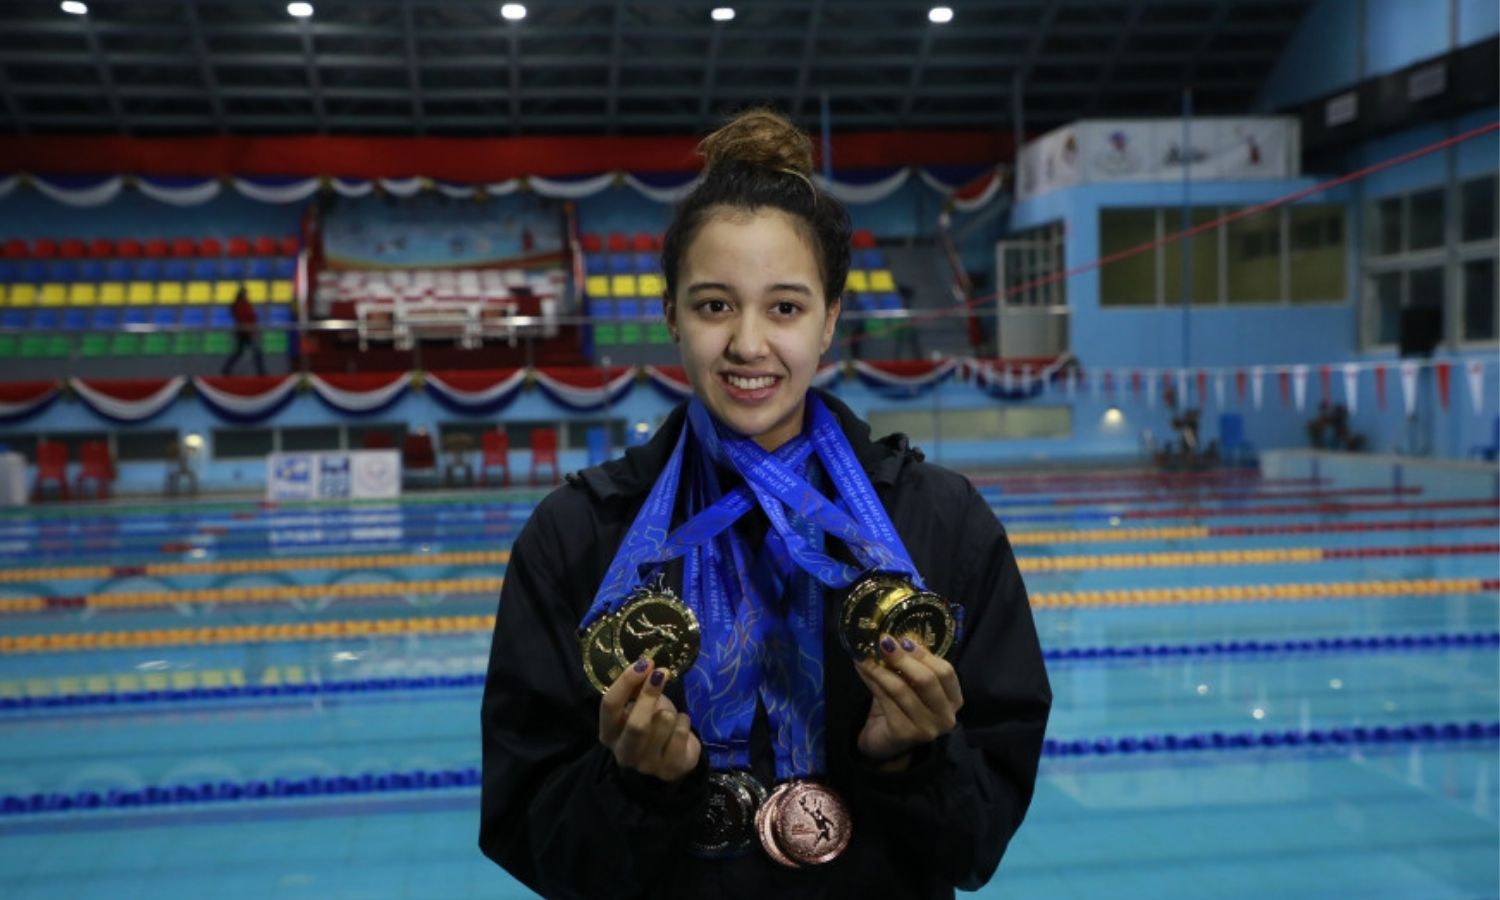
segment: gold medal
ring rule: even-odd
[[[839,633],[842,644],[850,655],[859,660],[879,658],[878,645],[882,634],[888,634],[899,638],[908,637],[919,641],[933,654],[944,657],[951,648],[955,637],[956,622],[948,603],[937,594],[917,590],[906,577],[885,573],[871,573],[862,578],[851,587],[845,597],[841,614]]]
[[[700,650],[700,628],[691,610],[669,590],[658,585],[649,589],[638,590],[615,615],[616,624],[613,645],[614,655],[627,665],[644,657],[649,657],[657,668],[667,668],[679,677],[695,664]]]
[[[614,642],[614,634],[617,624],[615,616],[606,614],[602,616],[589,626],[580,637],[580,643],[584,672],[588,680],[602,695],[623,671],[628,662],[617,655]]]

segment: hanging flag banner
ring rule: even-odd
[[[527,371],[521,367],[506,369],[480,370],[429,371],[425,375],[425,387],[440,404],[455,412],[471,415],[488,415],[502,410],[513,402],[524,384]]]
[[[1144,380],[1144,386],[1146,395],[1147,408],[1154,409],[1157,395],[1157,379],[1149,375]]]
[[[1419,366],[1416,362],[1402,362],[1400,366],[1400,375],[1402,384],[1405,412],[1408,417],[1414,416],[1417,400],[1416,391]]]
[[[1319,368],[1320,390],[1320,401],[1331,403],[1332,399],[1331,392],[1331,368],[1327,365],[1321,365]]]
[[[1223,371],[1216,371],[1214,378],[1214,390],[1216,406],[1222,409],[1226,406],[1226,392],[1225,375]]]
[[[41,413],[56,400],[60,393],[56,382],[48,381],[27,381],[0,384],[0,423],[9,423],[18,422]]]
[[[199,398],[221,420],[244,424],[259,422],[272,418],[289,404],[294,397],[298,379],[291,375],[275,376],[202,376],[193,378],[192,382]]]
[[[1277,378],[1281,403],[1283,407],[1290,405],[1291,399],[1290,393],[1291,379],[1291,373],[1289,369],[1282,367],[1277,370]]]
[[[187,380],[183,375],[167,379],[69,379],[69,384],[82,402],[97,415],[110,420],[123,423],[137,423],[146,421],[163,412],[178,396]]]
[[[949,359],[944,361],[916,360],[889,361],[877,363],[855,360],[853,364],[854,371],[861,382],[887,396],[910,397],[925,394],[953,375],[957,366],[957,360]],[[1010,370],[1007,366],[1005,370],[1007,391],[1010,390]]]
[[[1438,362],[1435,368],[1436,378],[1441,409],[1446,412],[1449,407],[1451,372],[1451,365],[1446,362]]]
[[[1198,402],[1200,406],[1206,406],[1207,402],[1207,372],[1201,369],[1196,371],[1196,385]],[[1222,406],[1222,403],[1218,405]]]
[[[1309,372],[1309,367],[1305,365],[1297,365],[1292,367],[1293,387],[1295,399],[1295,407],[1299,413],[1305,411],[1307,380]]]
[[[1252,398],[1254,410],[1261,410],[1263,403],[1263,377],[1264,371],[1262,366],[1253,366],[1250,372]]]
[[[1377,364],[1374,368],[1377,403],[1378,408],[1383,412],[1386,408],[1386,366]]]
[[[1342,366],[1344,397],[1345,404],[1351,416],[1358,412],[1358,381],[1359,367],[1352,363],[1347,363]]]
[[[1177,369],[1175,374],[1176,390],[1179,407],[1183,409],[1188,409],[1192,405],[1189,398],[1188,391],[1188,381],[1186,369]]]
[[[370,372],[336,373],[309,373],[308,380],[319,400],[339,413],[355,416],[371,415],[384,411],[400,400],[408,389],[411,380],[409,372]]]
[[[1483,381],[1484,363],[1480,360],[1470,360],[1466,365],[1469,393],[1473,413],[1477,416],[1481,414],[1484,400],[1483,393],[1484,379]]]
[[[620,366],[616,367],[541,367],[534,370],[537,386],[555,403],[576,411],[592,411],[611,405],[629,389],[635,377],[634,367]]]

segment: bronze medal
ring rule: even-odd
[[[700,649],[700,630],[693,613],[671,591],[656,588],[636,593],[615,615],[616,624],[613,648],[616,656],[627,664],[648,656],[657,668],[668,668],[679,678],[696,663]]]
[[[783,854],[800,866],[825,864],[838,857],[847,847],[852,835],[852,820],[847,807],[837,793],[827,786],[817,782],[797,781],[779,799],[777,815],[773,825],[773,838]]]
[[[783,783],[772,790],[766,800],[761,805],[756,816],[756,830],[762,847],[770,858],[779,864],[788,868],[800,868],[801,864],[790,858],[777,843],[776,834],[779,829],[778,821],[779,817],[778,808],[781,800],[791,788],[792,783]]]
[[[862,578],[851,587],[845,596],[840,619],[839,636],[847,652],[857,660],[879,658],[878,645],[883,634],[920,640],[934,655],[945,656],[952,647],[956,630],[956,622],[948,603],[936,594],[917,590],[905,577],[886,573],[872,573]]]
[[[617,624],[614,616],[606,614],[590,625],[580,637],[584,673],[589,681],[602,695],[623,671],[628,662],[617,655],[614,643],[614,632]]]
[[[707,799],[698,816],[699,824],[691,846],[696,855],[709,858],[725,858],[743,854],[754,843],[756,817],[765,794],[763,787],[747,772],[710,772]]]

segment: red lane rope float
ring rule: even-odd
[[[1305,505],[1265,506],[1232,509],[1196,507],[1181,507],[1153,510],[1125,510],[1114,514],[1123,519],[1162,518],[1203,518],[1241,516],[1331,514],[1351,514],[1355,513],[1455,509],[1494,508],[1494,499],[1474,499],[1469,500],[1420,501],[1383,503],[1336,503]]]
[[[1173,502],[1185,499],[1193,501],[1214,501],[1240,503],[1255,503],[1291,500],[1317,500],[1343,497],[1396,496],[1410,496],[1420,494],[1422,489],[1414,487],[1397,488],[1358,488],[1327,490],[1297,491],[1194,492],[1189,497],[1133,494],[1094,494],[1074,496],[1056,496],[1044,501],[1036,501],[1032,505],[1077,506],[1116,504]],[[991,505],[1025,504],[1032,503],[1022,496],[1002,494],[999,498],[991,501]]]
[[[510,557],[510,550],[433,553],[344,555],[327,557],[311,557],[159,563],[127,566],[75,566],[20,568],[0,571],[0,583],[12,583],[51,580],[144,576],[171,576],[213,574],[249,574],[273,572],[329,570],[460,565],[507,564]]]
[[[149,591],[55,597],[25,596],[0,599],[0,615],[84,609],[133,609],[190,604],[250,604],[312,599],[385,597],[412,594],[496,594],[504,581],[498,577],[460,579],[437,579],[327,585],[274,585],[177,591]]]
[[[1012,531],[1007,535],[1012,546],[1029,546],[1071,543],[1102,543],[1171,540],[1201,540],[1233,537],[1404,531],[1440,531],[1454,529],[1500,528],[1500,518],[1481,518],[1421,521],[1397,520],[1378,522],[1305,523],[1207,527],[1199,526],[1057,530]]]

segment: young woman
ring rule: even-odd
[[[1005,531],[966,479],[929,463],[899,435],[872,441],[868,426],[836,399],[810,385],[832,341],[850,261],[847,211],[811,183],[812,144],[783,118],[758,110],[742,115],[704,141],[705,178],[678,209],[664,241],[665,315],[694,391],[645,446],[575,476],[541,503],[515,542],[502,591],[484,699],[481,849],[520,881],[547,897],[937,898],[980,887],[992,876],[1031,799],[1051,695],[1026,595]],[[853,596],[879,597],[853,611]],[[885,611],[919,609],[914,619]]]

